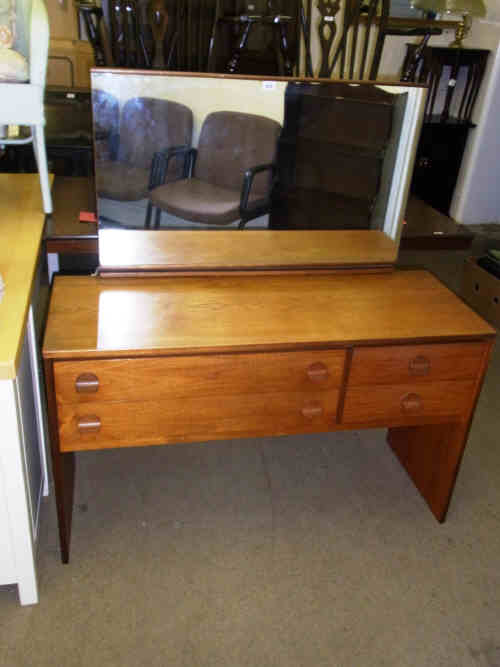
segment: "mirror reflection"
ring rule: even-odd
[[[372,229],[385,231],[394,240],[399,235],[424,90],[414,87],[333,81],[270,80],[212,75],[185,75],[98,70],[92,72],[96,188],[100,228],[147,230],[290,229],[305,230]]]

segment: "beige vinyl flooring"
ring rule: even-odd
[[[60,563],[53,494],[43,503],[38,554],[40,604],[20,608],[15,586],[0,587],[0,667],[409,667],[500,667],[500,351],[496,350],[484,385],[446,523],[439,526],[387,446],[383,430],[308,436],[254,439],[78,454],[76,495],[70,564]],[[452,287],[458,287],[465,252],[403,253],[402,264],[427,264]]]

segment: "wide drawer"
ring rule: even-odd
[[[354,349],[349,377],[349,386],[358,385],[390,384],[410,382],[433,382],[441,380],[466,380],[475,378],[480,370],[485,348],[484,343],[459,343],[455,344],[410,345],[358,348]]]
[[[248,394],[310,391],[335,389],[340,386],[343,374],[345,350],[313,350],[305,351],[197,356],[140,358],[113,360],[89,360],[73,362],[55,362],[54,370],[57,404],[103,401],[140,401],[173,399],[185,397],[211,397]]]
[[[472,406],[475,386],[475,381],[439,381],[434,383],[424,383],[418,384],[412,383],[392,385],[379,385],[375,387],[366,386],[349,386],[346,393],[342,419],[342,423],[349,424],[365,424],[394,425],[409,423],[417,418],[435,418],[453,416],[465,418]]]
[[[63,404],[58,407],[60,450],[65,451],[74,451],[87,449],[199,441],[263,435],[278,435],[325,431],[331,429],[336,422],[339,390],[333,390],[326,392],[297,392],[239,395],[209,395],[168,401],[98,402],[79,404]]]

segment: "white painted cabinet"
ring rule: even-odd
[[[45,220],[37,174],[0,174],[0,217],[2,240],[0,244],[0,273],[4,282],[4,289],[0,299],[0,596],[3,584],[18,584],[20,603],[29,605],[38,601],[35,562],[35,555],[41,494],[48,492],[45,452],[45,430],[40,391],[41,385],[32,304],[40,302],[37,270]]]
[[[45,451],[45,429],[40,390],[41,384],[33,312],[30,308],[21,349],[17,375],[14,379],[0,379],[0,585],[17,583],[21,604],[35,604],[38,600],[38,595],[35,560],[41,496],[48,493],[47,471]]]

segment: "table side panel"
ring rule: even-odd
[[[476,405],[480,394],[493,344],[487,342],[483,347],[483,354],[480,368],[475,379],[472,399],[466,412],[460,420],[437,425],[426,425],[410,428],[390,428],[388,434],[388,443],[429,506],[436,518],[441,522],[445,520],[451,498],[465,448]]]

